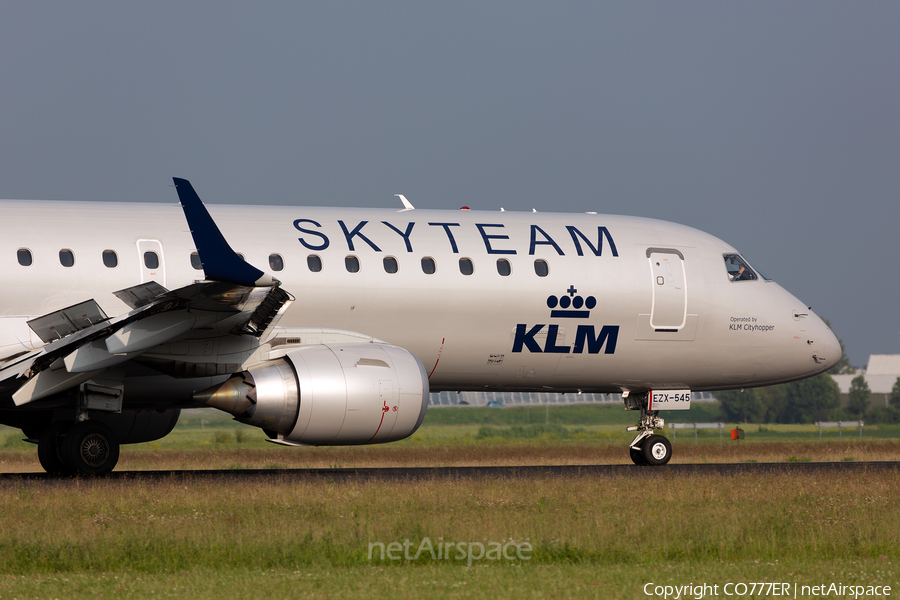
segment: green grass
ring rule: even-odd
[[[66,484],[19,483],[0,487],[0,597],[96,598],[100,594],[140,597],[319,597],[358,595],[369,597],[569,597],[640,598],[642,584],[741,581],[837,582],[891,585],[899,580],[900,499],[896,493],[897,474],[854,474],[709,476],[644,478],[578,477],[506,480],[326,483],[273,478],[263,482],[170,480],[157,483],[79,480]],[[534,548],[532,560],[497,561],[415,560],[368,560],[369,542],[419,542],[425,538],[459,542],[529,542]]]
[[[614,600],[648,598],[641,590],[646,583],[679,584],[706,582],[719,585],[719,597],[725,597],[722,587],[726,582],[780,581],[817,586],[822,582],[896,582],[900,574],[893,559],[873,559],[802,561],[788,559],[772,561],[749,560],[701,565],[679,562],[659,564],[645,569],[637,569],[630,565],[606,565],[601,569],[591,564],[569,564],[553,566],[507,566],[462,568],[426,565],[396,568],[372,566],[320,569],[303,568],[263,569],[244,567],[231,570],[196,568],[165,574],[132,573],[123,571],[91,574],[39,574],[7,577],[0,585],[2,597],[35,598],[59,597],[96,599],[107,597],[150,598],[208,598],[212,599],[277,598],[448,598],[593,598]]]
[[[587,477],[540,479],[395,482],[360,481],[343,483],[273,478],[264,481],[171,479],[156,483],[76,479],[65,483],[7,482],[0,489],[0,598],[190,597],[195,598],[313,598],[337,596],[435,598],[646,598],[641,587],[648,582],[677,585],[694,582],[784,581],[807,585],[833,582],[899,585],[900,473],[851,474],[710,476],[641,478]],[[382,466],[430,466],[448,464],[582,464],[629,461],[623,447],[633,434],[623,431],[637,416],[618,407],[572,406],[546,408],[440,408],[429,411],[424,426],[411,438],[397,444],[346,448],[285,448],[266,443],[262,434],[215,411],[189,411],[172,434],[161,441],[123,447],[122,469],[267,468]],[[900,454],[897,440],[832,436],[820,442],[813,425],[744,426],[746,439],[719,444],[718,431],[702,430],[695,445],[692,431],[678,430],[674,458],[691,462],[775,462],[896,459]],[[366,551],[370,542],[420,542],[425,538],[457,542],[526,541],[535,548],[529,561],[475,561],[471,567],[454,560],[369,561]],[[19,470],[38,470],[33,445],[22,443],[20,433],[6,428],[0,435],[0,466],[19,459]],[[445,423],[450,413],[475,415],[474,422]],[[896,439],[900,430],[882,426],[871,430]]]

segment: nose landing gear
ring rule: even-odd
[[[658,411],[648,411],[648,393],[625,396],[626,410],[641,410],[641,417],[638,425],[626,428],[630,431],[638,431],[637,435],[629,446],[630,457],[635,464],[641,466],[661,466],[668,463],[672,455],[672,445],[666,437],[653,433],[657,429],[664,428],[664,420],[658,416]]]

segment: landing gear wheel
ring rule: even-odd
[[[668,463],[672,455],[672,450],[670,442],[666,437],[659,435],[652,435],[643,441],[641,452],[646,463],[651,466],[660,466]]]
[[[629,447],[630,456],[635,465],[642,466],[647,466],[647,463],[640,448]]]
[[[102,423],[94,421],[82,421],[74,425],[65,436],[62,451],[62,455],[69,466],[76,472],[84,474],[99,475],[111,472],[116,465],[119,455],[119,443],[111,429]]]
[[[41,465],[48,474],[55,475],[71,474],[72,470],[65,462],[62,457],[62,447],[64,440],[64,433],[74,424],[70,421],[57,421],[53,423],[40,435],[38,445],[38,457]]]
[[[638,425],[627,427],[627,431],[637,431],[637,435],[629,445],[630,455],[634,463],[638,465],[659,466],[667,464],[671,458],[672,450],[670,442],[663,436],[654,434],[654,431],[663,429],[665,424],[664,420],[660,418],[658,410],[649,410],[650,404],[650,391],[637,394],[623,394],[626,410],[640,410],[641,416]]]

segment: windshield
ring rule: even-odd
[[[729,279],[732,281],[744,281],[757,280],[758,278],[756,274],[745,260],[739,254],[723,254],[724,260]]]
[[[753,269],[757,275],[758,275],[762,278],[767,281],[772,281],[772,278],[768,276],[764,273],[755,265],[753,265]],[[741,257],[746,263],[746,259],[745,259],[741,256]]]

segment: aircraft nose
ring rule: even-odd
[[[812,358],[820,367],[822,371],[828,370],[834,366],[840,361],[842,354],[840,342],[828,326],[820,318],[818,325],[812,332],[814,337],[810,340],[812,348]]]

